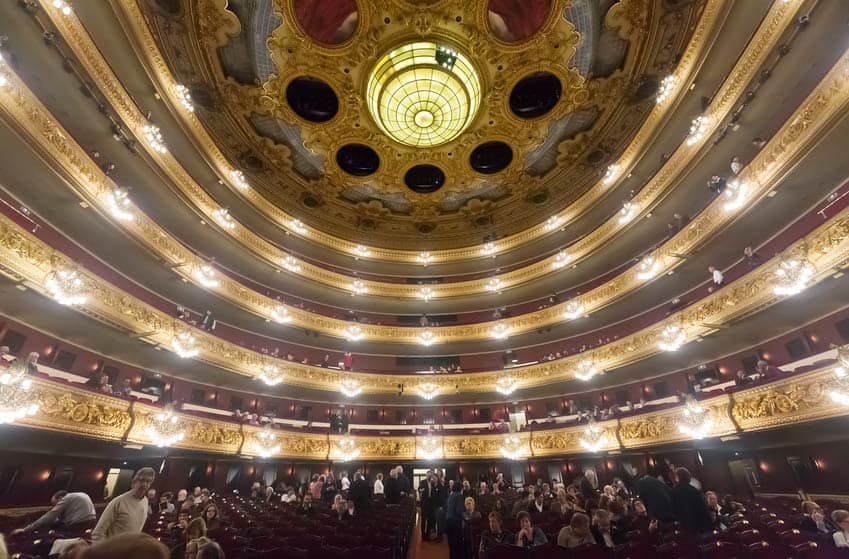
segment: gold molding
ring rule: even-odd
[[[836,381],[831,367],[785,378],[760,386],[701,400],[713,417],[714,423],[708,438],[750,432],[847,415],[849,408],[834,403],[827,395]],[[41,406],[35,415],[19,421],[23,426],[96,438],[141,444],[152,444],[143,432],[149,417],[161,409],[137,401],[133,402],[53,381],[33,378],[33,400]],[[601,452],[656,446],[690,440],[679,432],[677,425],[683,406],[653,411],[597,423],[608,433],[608,443]],[[261,428],[235,422],[218,420],[180,413],[179,417],[186,436],[176,447],[232,455],[257,456],[250,443]],[[527,458],[541,458],[574,454],[589,454],[579,444],[586,424],[517,433],[528,450]],[[281,450],[270,458],[300,458],[314,460],[332,460],[332,447],[341,437],[337,435],[305,433],[290,429],[273,430]],[[444,460],[501,458],[500,445],[507,433],[439,435],[443,442]],[[416,436],[383,437],[354,435],[360,454],[358,460],[412,460],[416,458]]]
[[[130,39],[138,53],[143,57],[159,91],[195,142],[227,184],[275,223],[291,231],[294,218],[251,189],[244,192],[229,179],[230,165],[195,115],[179,110],[180,104],[175,92],[175,82],[136,2],[120,1],[112,3],[132,34]],[[137,136],[144,122],[139,111],[114,77],[80,22],[72,15],[67,17],[48,6],[45,11],[96,82]],[[709,43],[726,5],[725,0],[709,0],[676,71],[680,82],[675,95],[683,95],[694,71],[700,66],[705,45]],[[218,205],[196,185],[177,168],[170,155],[150,154],[151,158],[164,170],[192,203],[209,218]],[[677,98],[654,108],[645,123],[620,160],[623,172],[633,166],[639,153],[652,138],[677,102]],[[771,45],[790,21],[800,0],[775,5],[759,31],[768,28],[766,32],[758,35],[752,44]],[[229,233],[251,250],[262,249],[261,257],[277,266],[284,253],[237,224],[237,229]],[[562,213],[564,225],[582,214],[607,193],[611,187],[599,182],[588,193]],[[356,255],[356,243],[307,227],[309,240],[348,255]],[[498,242],[504,250],[511,250],[550,233],[542,223]],[[402,251],[371,247],[369,258],[416,264],[419,251]],[[432,251],[436,263],[481,258],[479,246],[450,250]],[[734,78],[734,97],[741,95],[747,82],[745,71]],[[415,297],[415,293],[395,294],[376,285],[369,293],[395,297]],[[322,273],[302,265],[305,277],[317,274],[312,279],[319,281]],[[749,59],[746,65],[749,72],[755,72],[760,64]],[[725,114],[733,108],[732,100],[724,99],[729,104],[720,111]],[[221,26],[232,26],[230,19],[218,17]],[[335,285],[344,285],[350,282],[336,278]],[[204,17],[212,17],[207,9]],[[644,208],[651,202],[646,198]]]
[[[739,179],[750,184],[750,192],[744,204],[745,208],[774,188],[788,166],[801,156],[844,109],[849,97],[845,87],[849,53],[845,53],[769,143],[743,171]],[[34,149],[71,182],[79,194],[92,205],[107,213],[107,198],[117,186],[91,162],[81,147],[73,141],[19,78],[9,71],[9,85],[0,96],[0,105],[5,117],[25,135]],[[721,197],[712,203],[684,229],[651,254],[658,264],[657,277],[675,268],[682,260],[674,255],[685,254],[737,217],[743,208],[734,213],[723,210],[726,200]],[[139,211],[131,222],[122,222],[126,230],[149,247],[185,279],[197,283],[196,272],[206,263],[148,217]],[[593,312],[645,284],[645,280],[638,277],[639,271],[634,266],[608,282],[576,298],[586,313]],[[255,314],[267,319],[280,302],[245,287],[238,282],[221,275],[220,286],[208,289]],[[563,321],[567,303],[501,321],[511,334],[523,333]],[[303,327],[335,337],[344,337],[349,322],[312,313],[293,307],[288,307],[292,325]],[[495,322],[482,322],[474,324],[430,329],[439,343],[489,338]],[[359,324],[364,339],[416,344],[423,329]],[[391,284],[416,294],[419,286]],[[444,288],[438,285],[434,290],[440,291]]]

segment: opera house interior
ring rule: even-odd
[[[849,0],[2,0],[0,15],[0,559],[292,559],[825,559],[849,555]]]

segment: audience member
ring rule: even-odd
[[[220,528],[221,523],[217,506],[215,503],[209,502],[203,510],[202,517],[206,525],[207,532],[214,532]]]
[[[502,529],[502,517],[499,512],[493,511],[488,515],[489,529],[484,531],[481,536],[479,551],[480,559],[488,559],[497,546],[501,544],[511,545],[515,544],[515,539],[511,533],[507,532]]]
[[[673,522],[675,518],[672,502],[669,493],[665,484],[657,478],[647,473],[637,481],[637,492],[640,497],[641,501],[644,505],[650,518],[665,524]]]
[[[46,531],[56,528],[73,533],[81,532],[94,527],[96,518],[95,508],[88,494],[81,492],[68,493],[67,491],[59,491],[52,496],[51,501],[53,507],[38,519],[25,527],[15,530],[10,534],[14,535],[39,531]]]
[[[174,547],[171,551],[171,559],[193,559],[197,552],[198,547],[197,542],[198,538],[206,537],[207,529],[205,522],[202,518],[196,518],[191,520],[185,530],[184,536],[184,540]]]
[[[724,274],[718,269],[713,266],[708,267],[708,271],[711,275],[711,279],[715,285],[721,285],[724,280]]]
[[[568,548],[574,548],[579,546],[597,543],[590,529],[590,521],[588,515],[581,513],[575,512],[572,517],[569,525],[564,527],[559,531],[557,541],[557,546]]]
[[[836,528],[836,529],[832,536],[835,545],[839,548],[849,548],[849,511],[841,509],[832,511],[831,517],[832,521]]]
[[[680,467],[675,470],[678,482],[670,493],[675,517],[683,530],[696,534],[701,534],[709,532],[711,528],[711,521],[708,515],[706,502],[702,493],[691,484],[692,476],[688,469]]]
[[[200,545],[195,559],[225,559],[225,555],[219,544],[213,541],[209,541]]]
[[[516,545],[520,547],[525,547],[527,548],[539,546],[548,543],[546,535],[540,528],[533,526],[530,515],[526,512],[522,510],[517,517],[518,524],[520,529],[516,536]]]
[[[622,543],[623,543],[621,535],[616,527],[612,525],[610,513],[607,510],[599,509],[594,512],[592,522],[590,529],[596,543],[605,547],[613,548]]]
[[[147,492],[155,478],[155,469],[146,466],[136,472],[132,480],[131,490],[111,500],[103,512],[91,534],[92,540],[99,540],[111,538],[120,534],[140,532],[143,528],[146,520],[148,511]]]
[[[812,533],[818,533],[823,534],[831,532],[833,528],[821,509],[818,504],[813,501],[804,501],[801,505],[803,516],[800,526],[800,530]]]
[[[377,473],[373,488],[373,495],[384,495],[383,473]]]

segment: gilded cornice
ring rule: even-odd
[[[225,158],[195,115],[179,110],[180,104],[175,92],[175,82],[137,3],[128,1],[112,2],[130,30],[140,57],[144,58],[164,99],[168,100],[172,109],[225,182],[274,222],[290,231],[295,217],[283,211],[252,189],[243,190],[230,181],[229,175],[233,167]],[[689,45],[678,64],[676,74],[680,83],[675,92],[676,99],[654,107],[642,128],[619,161],[624,176],[677,104],[677,96],[683,94],[694,72],[700,65],[726,5],[723,0],[712,0],[707,3]],[[75,16],[66,17],[47,6],[48,14],[85,66],[108,71],[108,67],[82,26]],[[181,183],[184,179],[168,160],[170,155],[152,154],[151,158],[164,168],[189,200],[211,219],[210,213],[219,206],[207,195],[196,196],[196,187]],[[599,182],[588,193],[560,215],[564,225],[582,214],[610,190],[610,185]],[[263,240],[247,238],[256,236],[238,224],[235,230],[227,232],[252,249],[263,248],[261,256],[278,266],[283,253]],[[308,239],[348,255],[355,255],[357,244],[307,226]],[[551,229],[540,224],[527,230],[498,241],[499,250],[510,250],[551,233]],[[480,258],[480,247],[472,246],[458,249],[432,251],[435,263]],[[404,251],[371,247],[369,258],[417,264],[418,251]],[[204,26],[232,26],[232,20],[214,14],[223,3],[201,2],[198,20],[205,20]],[[249,112],[261,107],[258,101],[251,101],[250,87],[232,85],[233,100]],[[773,8],[768,17],[769,23],[790,21],[798,3],[794,1]],[[100,71],[90,72],[109,99],[126,94],[113,76],[110,84],[99,83]],[[115,107],[138,136],[141,123],[138,109],[126,115],[121,110],[127,104],[121,103]],[[416,297],[409,291],[397,294],[376,285],[369,293],[397,297]],[[322,273],[302,264],[303,276],[320,281]],[[615,22],[620,29],[628,27],[625,23],[633,18],[616,15]],[[742,73],[735,90],[740,95],[747,81]],[[756,61],[749,61],[750,70],[755,71],[759,65]],[[317,44],[310,52],[324,52]],[[340,281],[336,278],[335,285],[345,285],[348,280]],[[206,34],[207,37],[220,36],[220,32]],[[461,290],[466,287],[480,290],[480,286],[461,286]]]
[[[791,376],[765,385],[701,400],[714,422],[707,437],[716,437],[780,427],[846,415],[849,409],[833,402],[828,394],[836,383],[833,370],[828,368]],[[152,444],[145,432],[150,416],[161,409],[138,402],[134,402],[43,379],[33,379],[33,401],[41,406],[35,415],[18,421],[23,426],[102,439],[141,444]],[[597,423],[605,432],[608,442],[601,452],[649,447],[689,440],[678,428],[684,406],[680,406]],[[253,443],[261,428],[186,414],[177,414],[185,436],[175,447],[230,455],[257,456]],[[525,458],[541,458],[587,453],[580,444],[586,425],[572,426],[516,433],[526,451]],[[299,432],[287,429],[272,430],[281,449],[270,458],[291,458],[334,461],[333,448],[342,436]],[[505,434],[462,434],[441,436],[439,430],[432,435],[441,439],[445,460],[501,458],[500,448]],[[416,458],[416,436],[381,437],[353,435],[360,452],[359,460],[411,460]]]
[[[798,159],[821,137],[822,133],[843,110],[849,99],[849,90],[845,86],[849,59],[845,54],[770,142],[742,172],[738,180],[749,184],[749,193],[743,205],[745,209],[776,186],[786,167]],[[0,105],[6,118],[25,134],[33,147],[76,187],[77,192],[90,204],[108,214],[108,196],[117,187],[87,156],[82,147],[76,144],[17,77],[9,73],[10,84],[0,96]],[[657,277],[675,268],[681,261],[680,255],[687,254],[739,215],[725,210],[726,198],[720,197],[699,214],[690,224],[650,255],[657,263]],[[147,245],[185,279],[197,283],[196,273],[206,263],[146,215],[136,211],[134,219],[121,223],[129,233]],[[587,315],[643,285],[646,280],[638,277],[640,271],[634,266],[607,283],[575,298]],[[228,277],[220,276],[218,286],[209,289],[249,311],[265,318],[270,317],[280,302],[249,289]],[[538,311],[502,320],[511,335],[530,331],[562,321],[568,302]],[[290,306],[288,310],[292,325],[306,327],[330,336],[345,337],[349,322],[312,313]],[[363,339],[416,344],[423,329],[359,324]],[[437,343],[490,338],[494,322],[431,329]],[[575,246],[590,243],[595,232]],[[390,284],[410,290],[419,288]],[[433,289],[441,293],[442,285]],[[526,273],[534,267],[530,267],[521,272]]]

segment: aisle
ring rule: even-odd
[[[441,543],[437,543],[430,541],[422,541],[421,538],[420,514],[417,513],[417,520],[411,545],[408,559],[448,559],[449,555],[449,551],[447,542],[444,538]]]

